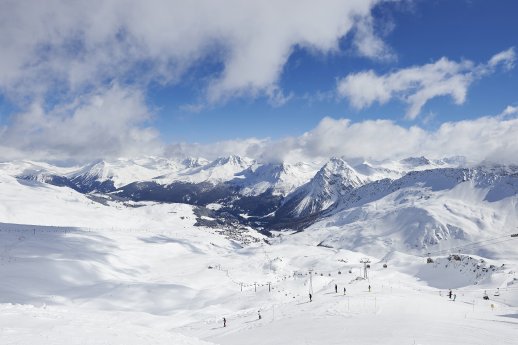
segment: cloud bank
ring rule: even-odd
[[[28,159],[41,160],[71,160],[83,162],[92,159],[156,155],[179,159],[190,157],[202,157],[210,159],[233,154],[252,158],[262,162],[278,162],[321,161],[337,156],[352,160],[360,159],[381,161],[422,155],[435,159],[454,156],[464,156],[473,163],[488,162],[508,164],[518,164],[517,148],[518,144],[518,107],[508,106],[499,115],[482,117],[477,119],[443,123],[437,130],[427,130],[418,126],[404,127],[389,120],[372,120],[356,122],[346,119],[325,118],[313,129],[301,135],[274,140],[267,138],[250,138],[222,141],[208,144],[190,143],[175,143],[167,145],[160,141],[157,130],[146,126],[144,119],[152,118],[138,90],[128,91],[115,85],[103,91],[85,97],[71,106],[55,109],[49,116],[40,104],[34,103],[29,110],[19,117],[9,130],[0,127],[0,160]]]
[[[121,156],[135,156],[143,153],[152,154],[160,154],[162,150],[158,131],[146,125],[146,121],[151,119],[152,115],[148,110],[141,92],[135,89],[123,88],[113,84],[113,86],[79,97],[74,102],[47,110],[42,102],[35,101],[22,113],[17,115],[9,126],[0,127],[0,158],[5,160],[29,158],[39,160],[71,160],[82,161],[105,157],[110,158]]]
[[[518,144],[518,113],[515,107],[507,107],[502,115],[482,117],[478,119],[444,123],[436,131],[428,131],[418,126],[406,128],[388,120],[372,120],[354,123],[347,119],[324,118],[317,127],[297,137],[290,137],[279,140],[259,139],[249,139],[238,141],[226,141],[208,145],[192,144],[172,144],[167,150],[168,154],[174,156],[188,156],[192,154],[209,158],[230,154],[237,154],[251,157],[264,162],[276,162],[321,161],[333,156],[343,157],[350,160],[362,159],[378,161],[403,158],[422,155],[437,159],[454,156],[464,156],[473,163],[490,162],[509,164],[518,164],[517,148]]]
[[[339,80],[337,86],[337,92],[340,97],[347,98],[353,107],[360,109],[368,107],[375,103],[383,104],[395,98],[403,101],[409,105],[405,116],[409,119],[415,119],[420,113],[423,106],[431,99],[441,96],[450,96],[457,105],[465,102],[469,86],[476,80],[495,71],[500,66],[507,70],[514,68],[516,57],[514,47],[492,56],[487,63],[478,65],[468,60],[458,62],[452,61],[444,57],[433,63],[401,69],[384,75],[378,75],[372,70],[350,74],[344,78]]]

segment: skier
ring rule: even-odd
[[[452,300],[452,290],[450,289],[448,295],[450,300],[451,298]]]
[[[489,298],[486,289],[484,292],[483,299],[485,300],[489,300]]]
[[[371,286],[369,285],[368,287],[368,291],[371,292]]]
[[[313,294],[309,293],[309,299],[311,303],[312,301],[312,295]]]
[[[335,293],[337,293],[337,284],[335,284]]]
[[[260,321],[262,317],[261,316],[260,311],[258,311],[258,318]]]
[[[344,290],[343,291],[345,296],[346,292],[346,288],[344,286]]]
[[[226,326],[226,319],[227,318],[223,317],[223,324],[225,328]]]

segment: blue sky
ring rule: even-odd
[[[0,40],[4,52],[0,67],[0,159],[85,159],[156,154],[216,156],[235,153],[264,158],[281,146],[290,148],[274,159],[284,159],[288,156],[306,159],[338,155],[353,157],[358,150],[360,156],[382,159],[392,157],[385,151],[393,146],[394,156],[415,154],[446,155],[474,155],[484,147],[489,147],[479,159],[501,155],[515,145],[515,122],[518,111],[518,70],[515,66],[518,43],[518,2],[510,0],[398,0],[332,0],[317,4],[310,0],[248,1],[228,0],[216,3],[208,0],[178,1],[153,0],[148,2],[111,0],[90,2],[55,0],[44,3],[34,0],[25,2],[3,2],[0,6]],[[427,141],[450,142],[448,135],[466,138],[464,142],[435,152]],[[364,134],[355,141],[372,146],[364,152],[350,142],[351,132]],[[477,135],[462,132],[466,127],[484,137],[486,131],[494,134],[478,143]],[[400,150],[397,145],[402,137],[410,144],[408,150]],[[508,137],[510,141],[495,146],[494,140]],[[487,131],[486,119],[496,128]],[[343,131],[327,135],[338,127]],[[386,134],[398,132],[399,137]]]
[[[436,1],[416,1],[411,4],[387,3],[374,9],[374,16],[378,30],[382,31],[384,26],[393,26],[392,30],[383,36],[384,41],[394,52],[396,59],[388,61],[378,61],[357,55],[351,48],[351,36],[340,39],[341,52],[328,54],[313,54],[305,49],[295,49],[283,69],[279,84],[286,93],[293,92],[293,98],[282,106],[271,106],[266,97],[237,99],[196,112],[190,112],[182,109],[182,104],[198,102],[197,82],[191,82],[178,86],[157,88],[150,93],[149,101],[160,108],[158,121],[164,137],[173,141],[188,141],[209,142],[234,138],[245,138],[250,136],[279,138],[288,135],[298,135],[315,127],[323,116],[356,120],[387,118],[407,127],[418,123],[427,128],[434,128],[446,121],[455,121],[499,113],[508,105],[518,105],[518,69],[506,72],[499,71],[470,86],[467,99],[462,105],[456,105],[449,96],[436,97],[427,103],[418,119],[411,121],[404,118],[405,104],[395,100],[381,106],[377,105],[359,110],[352,108],[346,100],[337,100],[332,94],[336,86],[336,79],[349,73],[370,69],[383,73],[396,69],[425,64],[443,57],[456,61],[465,59],[483,63],[496,53],[518,44],[518,22],[516,18],[518,3],[514,1],[454,1],[440,0]],[[318,92],[330,94],[324,100],[317,100]]]

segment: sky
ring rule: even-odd
[[[82,161],[153,155],[177,157],[200,156],[210,159],[235,153],[263,161],[292,161],[325,159],[332,156],[378,160],[424,155],[434,158],[462,155],[474,161],[518,162],[518,68],[515,63],[518,46],[518,2],[511,0],[330,0],[317,2],[306,0],[249,1],[93,0],[89,1],[69,0],[0,0],[0,160],[28,159],[52,161]]]

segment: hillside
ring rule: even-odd
[[[429,344],[514,344],[517,321],[518,255],[514,234],[518,226],[516,169],[512,167],[446,167],[398,172],[399,177],[378,179],[340,159],[332,159],[310,178],[305,166],[291,167],[286,165],[246,166],[229,181],[199,184],[184,183],[184,188],[204,187],[208,198],[218,185],[221,198],[206,204],[163,202],[123,198],[112,192],[85,192],[44,179],[28,178],[20,172],[41,169],[66,176],[72,171],[32,162],[4,164],[0,172],[0,272],[4,282],[0,288],[0,324],[3,340],[16,344],[85,344],[138,344],[279,344],[299,342],[342,344],[344,339],[355,344],[378,344],[380,339],[390,339],[390,343]],[[312,221],[300,229],[301,213],[288,219],[295,228],[269,229],[238,212],[238,207],[269,202],[281,211],[298,192],[313,203]],[[367,259],[371,261],[366,280],[360,261]],[[445,295],[450,288],[456,296],[455,303]],[[199,189],[190,189],[190,195],[200,198]],[[113,182],[116,173],[103,176]],[[178,188],[174,183],[161,193]],[[222,317],[227,319],[227,328],[222,325]]]

